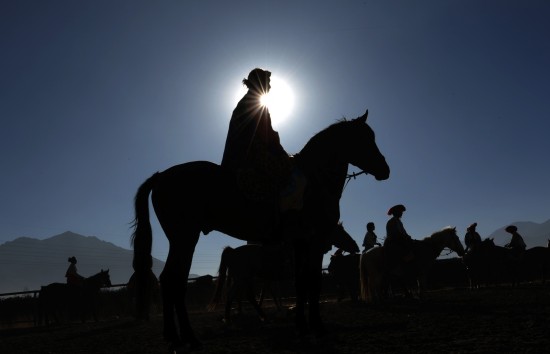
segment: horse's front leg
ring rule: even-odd
[[[323,253],[314,253],[310,255],[310,260],[308,270],[309,288],[308,286],[309,320],[310,326],[317,336],[322,336],[326,334],[326,331],[320,315],[320,296],[322,284],[322,267]]]
[[[295,321],[299,335],[304,337],[308,332],[308,328],[305,316],[305,307],[307,299],[307,281],[308,283],[306,268],[305,256],[302,247],[296,246],[295,249],[295,286],[296,294],[295,317]]]

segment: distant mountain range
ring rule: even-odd
[[[45,285],[55,282],[66,282],[65,273],[69,265],[68,258],[74,256],[78,259],[77,268],[80,275],[87,277],[95,274],[102,270],[109,269],[112,284],[126,284],[133,272],[132,265],[133,251],[116,246],[109,242],[103,241],[93,236],[84,236],[70,232],[66,232],[47,239],[41,240],[25,237],[18,238],[0,245],[0,293],[40,289],[40,285]],[[153,271],[158,276],[163,268],[164,262],[153,258]]]
[[[70,232],[67,232],[42,240],[25,237],[21,237],[0,245],[0,293],[14,292],[40,289],[40,286],[55,282],[65,282],[65,272],[69,265],[68,258],[74,256],[78,259],[77,267],[80,274],[87,277],[95,274],[102,269],[109,269],[112,283],[117,284],[126,284],[133,272],[132,265],[133,251],[119,247],[93,236],[85,236]],[[550,219],[542,224],[531,222],[518,222],[510,223],[518,227],[518,231],[523,237],[528,247],[545,246],[550,238]],[[494,238],[496,245],[503,245],[509,242],[511,236],[503,230],[506,225],[489,235],[481,235],[483,239],[489,237]],[[164,262],[153,258],[153,271],[158,277],[164,266]],[[199,275],[191,274],[190,279]]]

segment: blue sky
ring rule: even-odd
[[[548,160],[550,121],[550,3],[546,1],[452,0],[430,1],[42,1],[8,0],[0,3],[0,181],[3,193],[0,202],[0,243],[22,236],[45,238],[68,230],[85,235],[93,235],[128,249],[133,198],[138,186],[154,172],[190,160],[221,161],[228,123],[242,79],[255,67],[262,67],[285,79],[295,93],[294,108],[288,120],[276,127],[288,152],[298,152],[311,136],[342,117],[354,118],[369,108],[369,122],[392,170],[390,180],[379,182],[365,175],[347,184],[341,202],[342,222],[360,244],[368,221],[376,222],[378,238],[385,236],[386,210],[397,202],[407,205],[403,225],[417,239],[449,225],[456,226],[462,237],[467,226],[476,220],[482,237],[513,221],[544,222],[550,218],[550,164]],[[243,243],[215,232],[200,238],[191,273],[215,274],[223,246]],[[154,257],[164,260],[168,252],[165,238],[154,217]]]

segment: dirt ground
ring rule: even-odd
[[[395,298],[377,306],[347,301],[338,302],[328,297],[322,304],[322,315],[329,333],[325,338],[318,339],[313,337],[297,338],[291,313],[274,314],[275,308],[268,308],[267,312],[272,313],[271,320],[262,324],[250,309],[245,307],[245,313],[235,318],[233,325],[228,327],[221,322],[221,310],[214,312],[195,311],[190,316],[197,334],[204,344],[204,349],[200,353],[418,353],[426,352],[451,353],[538,353],[550,351],[550,284],[529,284],[514,288],[506,286],[484,288],[473,291],[466,289],[448,289],[429,292],[422,301],[400,298]],[[78,323],[36,328],[7,329],[0,331],[0,353],[168,353],[167,345],[162,341],[162,319],[158,315],[149,322],[137,322],[128,318],[104,319],[97,323]]]

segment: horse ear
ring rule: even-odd
[[[357,120],[363,123],[367,123],[366,122],[368,115],[368,108],[365,113],[361,116],[357,118]]]

